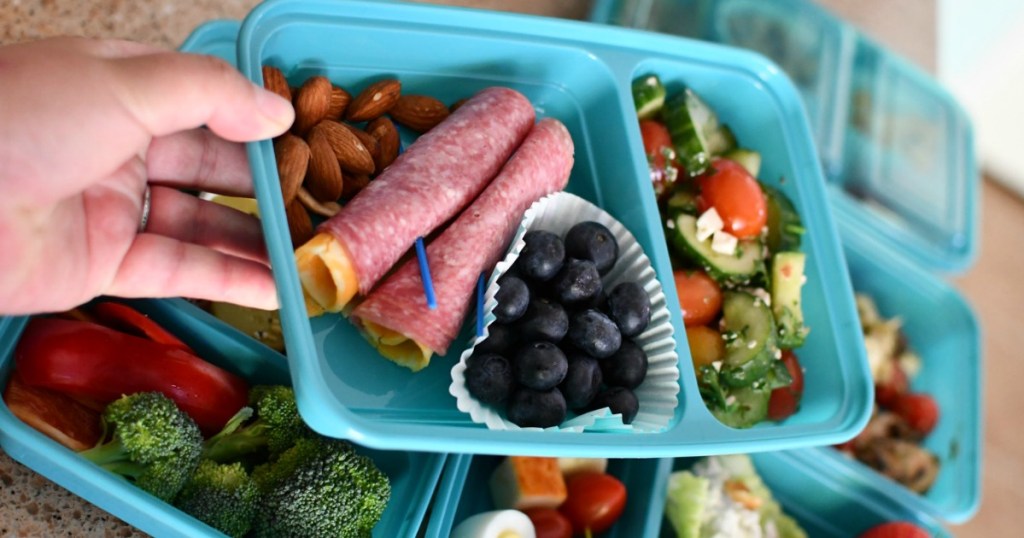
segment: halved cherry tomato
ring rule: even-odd
[[[673,274],[685,326],[707,325],[719,316],[722,304],[722,294],[720,286],[704,272],[699,270],[692,271],[678,270]]]
[[[929,395],[921,393],[908,393],[898,397],[892,408],[894,412],[905,420],[911,428],[923,434],[928,434],[934,429],[939,417],[939,411],[938,406],[934,399]]]
[[[739,238],[751,238],[760,234],[767,222],[767,202],[759,183],[739,164],[727,159],[717,159],[712,163],[713,171],[700,177],[698,183],[701,192],[698,201],[698,209],[702,213],[713,206],[723,221],[725,231]]]
[[[185,412],[193,418],[205,434],[215,434],[248,400],[248,386],[244,380],[182,349],[124,333],[93,323],[53,318],[34,318],[27,325],[15,350],[16,369],[24,382],[31,386],[47,388],[74,397],[84,397],[107,403],[127,394],[157,390],[169,397]]]
[[[567,517],[557,510],[552,508],[533,508],[524,511],[534,525],[536,538],[572,538],[573,528]]]
[[[585,472],[573,476],[567,483],[568,496],[559,509],[569,520],[576,535],[584,535],[590,533],[600,533],[610,528],[621,515],[625,507],[626,499],[626,489],[623,483],[613,476],[605,473]]]
[[[100,324],[125,333],[147,338],[156,342],[169,345],[193,353],[190,347],[175,336],[142,313],[126,305],[119,303],[107,301],[98,303],[91,308],[91,313]]]
[[[785,350],[781,359],[789,372],[793,382],[788,386],[774,389],[771,394],[768,407],[768,418],[774,421],[781,421],[795,413],[798,409],[804,387],[804,381],[803,372],[795,355],[789,350]]]
[[[861,534],[859,538],[930,538],[930,533],[916,525],[908,522],[891,522],[878,525]]]
[[[675,159],[675,152],[669,132],[665,125],[655,120],[641,120],[639,123],[644,146],[644,150],[648,161],[652,181],[656,194],[661,197],[667,194],[679,176],[679,166]]]
[[[691,327],[686,327],[686,335],[694,368],[698,369],[702,366],[709,365],[723,358],[725,353],[725,344],[721,334],[716,330],[707,326],[693,326]]]

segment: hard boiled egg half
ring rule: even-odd
[[[532,522],[523,512],[516,510],[495,510],[474,515],[466,519],[453,530],[450,538],[535,538],[535,529]]]

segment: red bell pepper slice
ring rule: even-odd
[[[245,380],[212,364],[183,349],[110,329],[93,323],[53,318],[34,318],[27,326],[15,351],[16,367],[22,380],[29,385],[58,391],[73,397],[89,398],[106,404],[124,395],[157,390],[172,399],[181,409],[192,417],[206,436],[218,432],[237,411],[247,404],[248,387]]]
[[[141,337],[145,337],[156,342],[165,344],[182,349],[189,352],[194,353],[189,346],[145,315],[126,305],[110,301],[98,303],[91,308],[91,313],[97,320],[101,324],[116,330]]]

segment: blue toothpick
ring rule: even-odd
[[[483,312],[484,306],[485,274],[482,272],[479,277],[477,285],[476,310],[476,333],[477,337],[482,337],[484,333],[484,317]]]
[[[427,303],[429,309],[433,310],[437,308],[437,305],[429,267],[422,237],[418,237],[415,242],[415,246],[416,250]]]

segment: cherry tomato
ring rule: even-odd
[[[875,401],[881,406],[887,408],[892,408],[895,404],[898,398],[909,390],[909,381],[901,366],[895,361],[887,361],[883,367],[875,384]]]
[[[898,397],[893,406],[893,411],[905,420],[911,428],[923,434],[928,434],[934,429],[939,417],[938,405],[931,396],[921,393],[908,393]]]
[[[566,500],[558,509],[570,520],[575,535],[583,535],[589,533],[599,533],[609,529],[621,515],[626,504],[626,489],[623,483],[613,476],[603,473],[586,472],[575,475],[569,479],[567,485],[568,495]]]
[[[721,289],[717,283],[703,271],[689,271],[677,270],[673,274],[685,326],[707,325],[719,316],[722,304],[722,294]]]
[[[550,508],[533,508],[524,511],[534,525],[536,538],[571,538],[573,531],[572,525],[566,516],[557,510]]]
[[[930,533],[916,525],[908,522],[891,522],[878,525],[861,534],[859,538],[930,538]]]
[[[759,183],[742,166],[728,159],[718,159],[713,162],[713,171],[700,177],[697,181],[701,191],[698,201],[698,208],[702,213],[713,206],[723,221],[725,230],[738,238],[750,238],[759,235],[767,222],[767,202]]]
[[[773,390],[770,397],[768,409],[768,417],[775,421],[781,421],[795,413],[798,409],[804,387],[803,372],[795,355],[789,350],[785,350],[781,359],[792,377],[792,383],[786,387],[781,387]]]
[[[701,366],[710,365],[714,362],[723,359],[725,352],[725,344],[720,333],[716,330],[706,326],[694,326],[690,327],[686,327],[686,335],[694,368],[698,370]]]
[[[679,176],[679,168],[674,156],[675,152],[669,132],[665,125],[655,120],[641,120],[639,124],[643,141],[645,154],[648,160],[651,177],[656,193],[660,197],[665,195]]]

